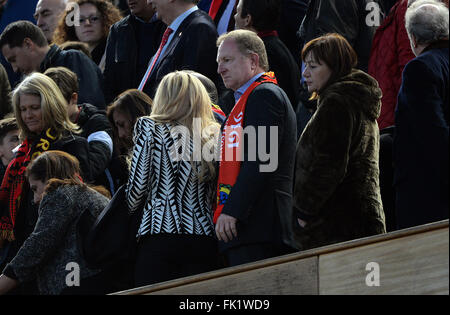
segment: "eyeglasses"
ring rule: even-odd
[[[91,16],[86,18],[84,17],[80,17],[79,21],[80,25],[86,23],[84,22],[89,21],[89,24],[95,24],[99,22],[100,21],[100,17],[96,16]]]

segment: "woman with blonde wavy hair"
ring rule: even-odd
[[[33,230],[37,217],[37,208],[33,201],[28,181],[25,176],[25,170],[29,163],[43,153],[49,150],[60,150],[74,155],[80,162],[82,180],[91,181],[88,147],[87,140],[74,134],[78,133],[79,127],[70,121],[67,112],[67,104],[58,87],[49,77],[39,73],[33,73],[22,81],[13,92],[12,98],[14,111],[18,124],[22,142],[17,150],[15,158],[9,164],[0,188],[0,247],[5,240],[12,244],[6,262],[13,257],[24,241]]]
[[[177,71],[164,77],[159,86],[154,99],[151,116],[138,118],[134,131],[134,146],[129,180],[127,188],[127,201],[130,214],[134,213],[143,206],[143,213],[137,236],[139,242],[138,246],[135,269],[135,286],[141,286],[213,270],[217,267],[217,255],[213,221],[213,210],[216,175],[213,158],[217,146],[220,127],[215,121],[211,106],[211,101],[202,83],[194,76],[182,71]]]

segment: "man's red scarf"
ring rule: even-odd
[[[270,83],[277,84],[277,81],[273,72],[264,73],[264,74],[251,85],[240,98],[232,110],[223,128],[221,146],[221,159],[219,173],[217,192],[217,206],[214,215],[213,222],[216,223],[231,192],[232,188],[235,184],[240,171],[241,160],[243,145],[243,140],[242,136],[243,132],[243,126],[246,104],[249,96],[256,87],[264,83]]]
[[[23,186],[26,180],[25,171],[30,162],[45,151],[49,150],[51,142],[55,141],[57,138],[50,134],[52,130],[48,129],[43,132],[39,138],[31,144],[30,143],[29,139],[24,140],[18,150],[15,158],[9,164],[4,176],[0,189],[0,204],[5,207],[1,212],[0,223],[0,239],[4,239],[10,241],[14,241],[14,236],[13,231],[15,223],[17,211],[20,205],[21,197]]]

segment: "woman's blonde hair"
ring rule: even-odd
[[[201,149],[212,143],[214,145],[207,148],[212,152],[216,152],[217,141],[220,130],[220,126],[215,120],[211,105],[212,103],[208,93],[199,79],[185,71],[176,71],[165,76],[159,85],[154,99],[150,118],[159,123],[167,123],[185,126],[190,131],[191,137],[194,133],[194,127],[200,127],[201,141]],[[202,157],[200,180],[215,178],[215,166],[213,161],[205,161]],[[199,126],[196,124],[194,119],[201,123]]]
[[[68,105],[56,83],[47,76],[40,73],[33,73],[25,78],[15,89],[12,94],[13,107],[16,119],[19,127],[21,139],[37,137],[38,136],[30,131],[22,119],[20,105],[20,96],[24,94],[38,96],[40,99],[43,125],[45,129],[50,128],[52,129],[52,135],[56,136],[59,140],[63,135],[64,131],[79,133],[79,126],[71,122],[68,116],[67,109]]]

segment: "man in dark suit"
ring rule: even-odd
[[[263,40],[267,53],[270,71],[274,72],[280,86],[285,92],[289,98],[295,113],[298,103],[298,96],[300,89],[300,81],[301,79],[300,70],[297,63],[287,47],[280,39],[276,30],[277,25],[280,17],[281,8],[281,4],[279,0],[239,0],[235,17],[236,25],[236,29],[245,29],[255,32]]]
[[[118,95],[128,89],[137,88],[147,68],[148,62],[157,51],[159,47],[166,26],[161,20],[157,19],[154,9],[146,0],[126,0],[131,3],[130,8],[131,14],[111,26],[107,42],[106,51],[106,57],[104,74],[105,82],[105,97],[107,104],[111,103]]]
[[[218,184],[218,204],[214,216],[214,220],[220,249],[230,266],[238,265],[283,254],[293,249],[285,245],[291,245],[292,229],[292,189],[295,154],[296,132],[295,114],[287,96],[281,88],[277,85],[272,73],[267,73],[268,67],[267,57],[263,42],[255,33],[245,30],[235,30],[218,38],[218,71],[222,77],[226,87],[234,91],[237,102],[224,125]],[[269,150],[269,157],[265,154]]]
[[[158,14],[158,18],[162,20],[168,27],[163,36],[160,47],[155,55],[150,61],[147,71],[142,79],[138,89],[142,90],[147,93],[150,97],[153,97],[157,87],[162,78],[167,74],[177,70],[192,70],[200,73],[208,77],[217,85],[218,81],[218,76],[216,72],[217,64],[215,59],[217,50],[215,43],[218,35],[215,25],[209,16],[195,5],[199,1],[193,0],[149,0]]]
[[[405,228],[441,220],[448,219],[449,215],[449,51],[448,35],[449,12],[447,7],[439,1],[433,0],[418,0],[407,9],[405,17],[407,33],[410,39],[412,50],[417,57],[411,61],[405,66],[395,114],[395,128],[393,148],[394,152],[394,177],[396,192],[396,202],[397,224],[399,228]]]

